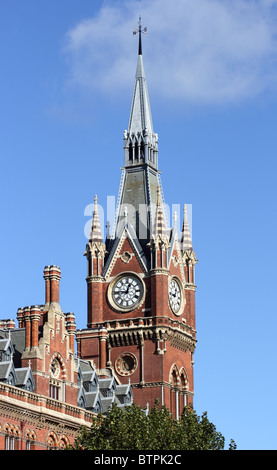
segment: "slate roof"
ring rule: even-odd
[[[132,393],[130,385],[119,385],[112,373],[107,371],[111,377],[99,378],[96,370],[89,361],[79,359],[75,359],[78,370],[78,382],[79,388],[77,405],[97,413],[101,412],[106,413],[109,409],[112,403],[117,403],[120,407],[132,404]],[[3,328],[0,332],[0,352],[5,352],[10,348],[11,354],[0,354],[0,382],[4,382],[17,387],[32,391],[35,391],[35,384],[30,367],[15,367],[15,361],[14,361],[16,354],[20,360],[23,350],[23,339],[25,341],[25,330],[20,331],[20,329],[8,331]]]
[[[102,275],[105,276],[107,272],[114,257],[115,253],[122,238],[124,236],[129,239],[139,260],[144,268],[145,272],[147,272],[149,268],[149,264],[141,245],[138,239],[135,231],[132,225],[127,223],[122,226],[120,231],[115,239],[110,241],[111,247],[108,258],[103,269]]]
[[[7,340],[10,336],[13,346],[14,349],[13,354],[13,359],[15,366],[19,368],[21,365],[21,357],[23,353],[25,346],[25,328],[17,328],[9,330],[5,329],[0,329],[0,341],[5,340]]]
[[[122,408],[131,404],[133,400],[132,388],[130,384],[122,385],[118,383],[114,376],[102,378],[97,377],[96,371],[92,366],[90,362],[78,359],[76,359],[78,367],[78,374],[80,382],[79,387],[78,402],[79,406],[83,406],[91,411],[107,413],[113,403]],[[96,384],[96,389],[88,385],[93,383]]]
[[[0,381],[6,381],[8,377],[10,370],[12,366],[12,365],[11,361],[6,361],[4,362],[0,362]]]

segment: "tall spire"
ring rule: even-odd
[[[133,34],[139,33],[139,40],[138,59],[135,80],[132,103],[130,115],[129,122],[128,130],[129,134],[133,134],[137,135],[138,133],[143,134],[146,130],[148,133],[151,140],[154,133],[153,128],[152,118],[145,73],[144,68],[142,56],[142,51],[141,36],[142,32],[146,33],[147,27],[142,30],[141,21],[141,17],[139,20],[139,30],[136,29]]]
[[[186,251],[187,250],[192,249],[192,243],[189,225],[187,214],[187,207],[188,206],[184,205],[184,216],[180,242],[182,251]]]
[[[139,41],[137,65],[134,84],[128,128],[124,132],[124,166],[119,191],[114,234],[120,233],[121,226],[126,220],[124,213],[124,208],[128,207],[127,221],[132,226],[143,249],[149,250],[146,247],[150,240],[155,214],[155,208],[157,200],[157,188],[159,184],[158,157],[158,135],[154,132],[149,98],[143,62],[141,38],[146,29],[141,27],[141,19],[139,19],[139,27],[133,34],[139,33]]]
[[[158,141],[158,136],[154,132],[149,98],[147,85],[142,56],[141,34],[146,32],[147,28],[142,28],[140,18],[139,23],[139,28],[134,31],[134,34],[139,33],[139,41],[138,58],[131,108],[128,127],[128,131],[124,132],[125,166],[136,164],[146,163],[157,169]]]

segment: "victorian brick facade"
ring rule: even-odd
[[[179,237],[176,224],[169,228],[166,220],[158,160],[158,135],[154,132],[142,56],[141,38],[142,28],[139,24],[139,53],[128,130],[124,131],[124,164],[120,186],[114,229],[103,238],[98,212],[98,202],[95,196],[91,230],[85,253],[87,264],[87,328],[76,329],[75,314],[62,312],[59,298],[60,268],[54,265],[46,266],[43,273],[45,284],[45,298],[43,304],[19,308],[17,314],[18,328],[13,320],[0,320],[0,449],[61,449],[72,443],[81,425],[89,427],[96,412],[106,412],[113,402],[122,407],[130,405],[133,401],[147,409],[157,400],[170,409],[174,417],[178,418],[184,406],[193,401],[193,356],[196,344],[195,309],[195,284],[194,271],[197,260],[193,249],[186,210],[184,205],[183,226]],[[75,352],[75,338],[78,346]]]
[[[59,286],[61,272],[58,266],[46,266],[44,270],[45,288],[45,304],[18,308],[17,317],[19,327],[15,328],[15,320],[0,320],[0,449],[32,450],[63,449],[73,443],[80,426],[90,427],[94,413],[106,412],[113,402],[122,407],[132,403],[132,390],[130,384],[121,385],[108,370],[97,371],[93,363],[76,357],[75,346],[75,318],[73,313],[63,313],[59,301]]]

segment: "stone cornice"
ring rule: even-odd
[[[185,351],[189,349],[193,353],[196,346],[196,332],[193,328],[182,321],[165,317],[141,317],[136,319],[128,318],[106,322],[100,325],[96,324],[91,326],[93,331],[101,326],[107,329],[108,335],[108,341],[111,347],[122,346],[126,346],[133,344],[142,345],[145,340],[159,341],[160,340],[168,340],[172,346]],[[81,330],[77,333],[79,337],[84,335],[89,332],[89,328],[88,330]]]
[[[158,267],[160,268],[154,268],[149,271],[150,274],[153,275],[157,275],[161,274],[166,275],[168,276],[169,274],[169,270],[166,268]]]
[[[191,290],[195,291],[197,287],[194,283],[186,283],[185,288],[187,290]]]
[[[102,283],[105,282],[105,278],[99,275],[94,275],[96,276],[88,276],[86,279],[86,280],[88,284],[94,282],[98,282]]]
[[[191,391],[184,389],[185,390],[180,390],[180,388],[175,386],[174,386],[168,382],[164,381],[153,381],[155,382],[132,383],[132,387],[135,388],[147,388],[162,387],[162,386],[171,390],[177,390],[178,392],[188,396],[194,396],[194,393]]]

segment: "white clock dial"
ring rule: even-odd
[[[170,282],[169,287],[169,300],[170,306],[173,312],[173,313],[177,314],[179,312],[181,305],[181,290],[178,282],[174,279],[173,278]]]
[[[112,292],[112,296],[113,300],[117,307],[120,307],[124,309],[131,309],[137,305],[140,301],[142,297],[143,291],[142,284],[139,279],[131,275],[123,276],[116,281],[113,287]]]
[[[53,377],[58,377],[58,376],[60,372],[60,367],[59,362],[56,358],[52,361],[51,368],[51,373]]]

